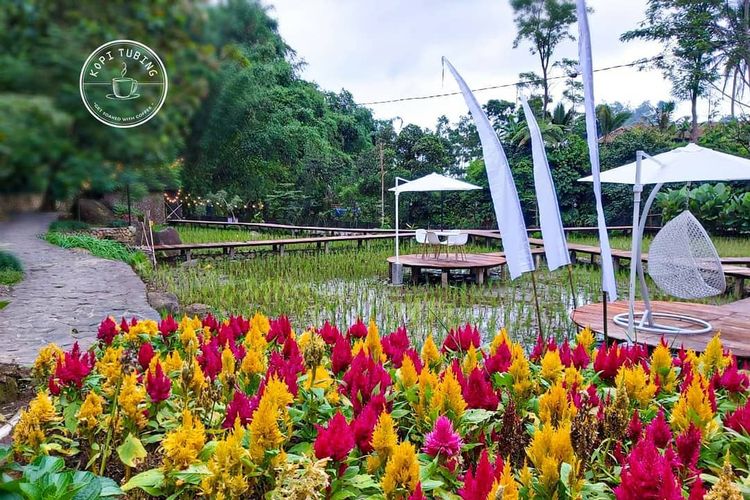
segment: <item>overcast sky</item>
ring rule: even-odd
[[[537,56],[530,54],[526,43],[513,50],[515,31],[512,9],[506,0],[267,0],[273,7],[270,14],[278,19],[280,34],[307,64],[302,76],[318,83],[323,89],[337,91],[344,88],[350,91],[358,103],[455,91],[459,89],[450,75],[441,83],[441,55],[449,59],[472,88],[516,82],[521,71],[540,71]],[[651,57],[660,53],[658,44],[637,41],[625,43],[618,41],[622,33],[637,26],[644,16],[646,0],[589,0],[588,5],[595,10],[590,16],[594,68],[627,63],[645,57]],[[636,106],[646,99],[655,102],[670,99],[670,86],[658,70],[639,71],[633,67],[595,73],[595,94],[597,102],[618,101]],[[376,117],[386,119],[399,116],[406,122],[434,128],[438,116],[445,114],[452,120],[468,112],[462,97],[458,96],[370,106]],[[477,98],[482,104],[493,97],[516,101],[516,89],[509,88],[477,92]],[[576,41],[568,41],[560,45],[554,57],[578,58]],[[675,119],[689,114],[689,103],[679,103]],[[564,85],[560,80],[552,90],[561,94]],[[708,104],[702,102],[699,111],[705,116]],[[570,32],[578,35],[575,24]]]

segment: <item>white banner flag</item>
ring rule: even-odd
[[[593,68],[589,28],[585,0],[577,0],[577,12],[579,32],[579,39],[578,43],[580,64],[583,81],[586,128],[596,205],[598,229],[601,252],[602,286],[611,301],[617,300],[617,290],[608,235],[601,197],[600,166],[599,162],[598,139],[593,88]]]
[[[511,279],[515,279],[523,273],[534,270],[533,258],[530,251],[527,232],[516,189],[506,156],[497,136],[486,115],[466,83],[447,59],[443,56],[443,61],[449,68],[460,88],[477,128],[481,143],[492,198],[508,268]]]
[[[522,96],[521,100],[530,134],[532,149],[534,179],[536,196],[539,209],[539,217],[548,269],[553,270],[571,263],[565,234],[563,227],[554,183],[548,163],[543,138],[535,117],[527,102],[526,98]]]

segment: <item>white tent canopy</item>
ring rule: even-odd
[[[651,157],[644,157],[641,162],[640,184],[649,184],[679,182],[714,181],[730,181],[750,179],[750,160],[732,155],[711,150],[691,143],[685,146]],[[625,184],[636,184],[636,177],[637,161],[601,173],[601,182]],[[588,182],[593,182],[592,176],[588,176],[578,180]]]
[[[481,187],[462,181],[435,173],[432,173],[412,181],[408,181],[388,190],[398,193],[407,192],[446,191],[460,191],[481,189]]]
[[[435,173],[432,173],[412,181],[408,181],[399,177],[396,178],[396,186],[388,190],[395,192],[395,239],[396,263],[399,264],[399,194],[403,192],[455,191],[464,191],[482,189],[481,187],[462,181]],[[400,184],[399,181],[406,181]]]

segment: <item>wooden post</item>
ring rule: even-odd
[[[278,244],[279,255],[283,256],[285,253],[285,245],[281,244],[279,246]]]
[[[447,269],[442,269],[441,272],[441,286],[445,288],[448,286],[449,270]]]

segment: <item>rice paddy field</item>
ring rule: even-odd
[[[373,241],[368,248],[357,248],[356,243],[346,242],[334,244],[328,254],[312,250],[292,251],[284,255],[265,253],[247,255],[240,259],[217,258],[185,264],[162,264],[144,277],[157,287],[175,293],[183,305],[203,303],[225,314],[250,314],[257,311],[273,316],[286,314],[298,329],[310,325],[321,326],[325,320],[345,328],[358,318],[372,318],[390,332],[403,324],[418,345],[430,332],[439,340],[452,328],[467,322],[478,326],[483,335],[491,337],[500,327],[506,327],[511,336],[527,345],[533,343],[538,331],[534,306],[533,290],[530,273],[512,281],[494,271],[485,285],[478,286],[467,276],[451,275],[450,287],[442,288],[439,284],[439,274],[428,276],[429,283],[396,287],[389,284],[386,258],[394,254],[393,241]],[[575,325],[568,319],[575,300],[577,304],[601,301],[599,267],[580,264],[573,267],[573,289],[566,268],[551,272],[542,265],[536,274],[543,332],[563,339],[575,332]],[[290,235],[209,228],[179,227],[183,242],[238,241],[253,239],[286,237]],[[722,255],[750,255],[748,241],[718,238],[717,245]],[[616,275],[621,296],[627,293],[627,269]],[[403,254],[421,251],[413,241],[403,241],[400,250]],[[497,247],[469,245],[467,252],[499,251]],[[617,248],[628,248],[629,238],[615,236],[612,244]],[[707,299],[710,304],[731,301],[729,296]],[[652,287],[653,299],[669,300]],[[596,239],[577,237],[576,242],[595,243]]]
[[[746,237],[738,237],[712,236],[711,238],[718,253],[722,257],[741,257],[750,256],[750,238]],[[625,236],[621,234],[610,235],[610,243],[612,248],[630,250],[632,242],[629,236]],[[595,235],[589,234],[572,234],[568,236],[568,240],[573,243],[598,246],[598,239]],[[653,235],[647,235],[643,237],[642,246],[643,252],[648,252],[649,246],[653,239]]]

